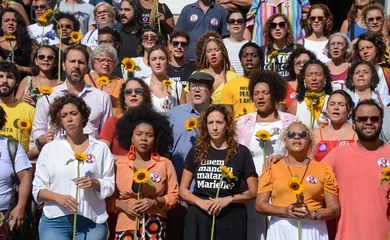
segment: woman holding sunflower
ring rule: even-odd
[[[118,215],[116,230],[117,239],[121,240],[128,239],[143,239],[166,240],[166,215],[168,210],[175,206],[178,202],[178,184],[175,171],[172,162],[167,158],[172,142],[172,133],[167,119],[149,108],[143,107],[135,110],[131,113],[126,112],[116,125],[116,132],[119,143],[124,149],[130,149],[126,156],[122,156],[115,162],[116,166],[116,189],[115,193],[108,201],[108,210]]]
[[[35,176],[33,183],[33,196],[38,203],[44,204],[42,217],[39,226],[39,236],[41,240],[64,239],[71,239],[73,233],[73,239],[96,239],[105,240],[109,232],[105,223],[108,216],[104,199],[112,195],[115,186],[114,167],[112,154],[106,144],[91,137],[83,134],[83,128],[87,123],[90,113],[90,109],[82,99],[72,94],[68,94],[56,99],[50,106],[49,115],[52,126],[65,131],[64,136],[45,145],[42,149],[37,162]]]
[[[331,167],[323,163],[312,161],[309,157],[312,148],[313,142],[309,128],[302,123],[298,122],[290,125],[283,134],[283,138],[286,148],[285,159],[272,164],[270,169],[265,169],[259,179],[258,192],[256,200],[256,210],[264,214],[272,215],[267,233],[267,239],[274,240],[289,240],[300,239],[323,240],[328,239],[328,235],[325,220],[332,219],[338,217],[340,209],[338,198],[338,187],[335,176]]]
[[[223,240],[229,240],[246,239],[246,228],[247,218],[244,202],[254,198],[257,185],[257,176],[250,151],[244,146],[239,144],[236,140],[234,121],[233,117],[223,105],[213,105],[200,117],[199,132],[195,145],[188,154],[185,161],[185,165],[180,186],[180,195],[189,205],[185,222],[184,237],[185,240],[205,240],[210,239]],[[189,191],[192,180],[196,183],[193,192]],[[245,182],[247,186],[247,190],[242,190],[241,186],[241,182]]]

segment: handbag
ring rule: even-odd
[[[30,194],[25,209],[25,215],[23,224],[18,228],[11,231],[7,223],[7,239],[20,240],[29,239],[33,240],[38,239],[38,221],[36,212],[37,208],[37,205],[34,200],[31,193]],[[8,139],[7,143],[8,147],[9,154],[11,161],[14,173],[13,178],[14,183],[11,197],[8,209],[6,216],[6,219],[9,219],[11,211],[17,205],[18,201],[19,188],[20,182],[16,174],[15,167],[15,159],[19,144],[16,140],[12,139]]]

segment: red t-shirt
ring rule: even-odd
[[[123,155],[121,156],[127,155],[128,151],[129,150],[124,149],[119,145],[118,141],[115,136],[115,132],[116,122],[118,121],[118,117],[114,116],[110,116],[104,124],[100,133],[100,134],[99,138],[107,141],[111,142],[111,147],[110,145],[111,152],[115,155]]]

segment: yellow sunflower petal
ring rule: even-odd
[[[198,124],[197,118],[190,118],[186,120],[185,123],[185,128],[187,131],[191,131],[197,128],[197,124]]]
[[[81,161],[85,161],[87,159],[87,155],[85,153],[79,152],[75,152],[74,155],[76,159],[76,160]]]
[[[149,171],[147,169],[141,168],[143,169],[138,169],[133,175],[133,181],[137,183],[147,183],[149,180]]]
[[[53,92],[53,88],[52,88],[49,86],[41,86],[43,87],[39,87],[38,89],[40,93],[40,94],[45,95],[49,95]]]
[[[29,119],[25,118],[21,118],[17,121],[17,125],[18,129],[23,130],[27,130],[31,128],[31,121],[30,123]]]
[[[122,64],[124,65],[125,70],[129,72],[133,72],[136,66],[136,65],[135,61],[131,58],[125,58],[122,60]]]

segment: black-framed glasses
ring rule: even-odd
[[[244,22],[244,19],[240,18],[241,19],[228,19],[228,24],[244,24],[245,20]]]
[[[379,123],[381,119],[380,116],[358,116],[360,117],[355,117],[355,121],[359,122],[360,123],[367,123],[369,119],[372,123]]]
[[[50,61],[53,61],[55,58],[55,56],[51,55],[38,54],[37,57],[39,60],[43,60],[46,59]]]
[[[198,88],[199,90],[203,90],[204,91],[209,88],[209,85],[205,83],[197,82],[190,82],[189,87],[189,89],[193,91],[197,89]]]
[[[188,46],[188,42],[176,41],[172,41],[172,45],[175,47],[178,47],[180,45],[183,47],[187,47]]]
[[[319,20],[317,21],[322,21],[326,18],[323,16],[311,16],[309,17],[310,21],[314,21]]]
[[[286,22],[282,22],[276,23],[272,22],[271,24],[270,22],[270,28],[272,29],[276,29],[277,27],[282,28],[286,28],[287,24]]]
[[[289,139],[292,139],[296,137],[297,135],[300,138],[307,138],[308,136],[308,132],[306,131],[301,131],[297,132],[293,131],[287,131],[286,137]]]
[[[42,4],[44,5],[32,5],[32,9],[34,10],[43,9],[47,9],[48,7],[48,5],[46,4]]]
[[[143,93],[143,89],[141,88],[133,88],[135,89],[131,88],[126,89],[124,91],[125,95],[132,95],[133,93],[133,92],[137,95],[139,95]]]

